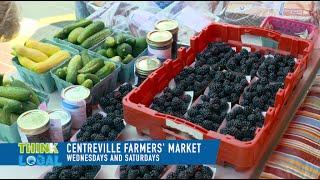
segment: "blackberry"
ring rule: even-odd
[[[150,176],[154,179],[158,179],[160,175],[160,173],[156,170],[151,170],[150,172]]]
[[[101,126],[101,124],[97,123],[96,123],[92,125],[92,131],[95,132],[100,132]]]
[[[139,170],[134,169],[130,169],[128,172],[127,178],[130,179],[136,179],[139,175]]]
[[[168,174],[166,178],[167,179],[177,179],[177,174],[174,172],[172,172]]]
[[[179,172],[185,171],[186,167],[183,165],[178,165],[176,169],[176,172],[181,173]]]
[[[60,173],[58,178],[61,179],[70,179],[72,176],[71,171],[67,169],[63,169]]]
[[[180,179],[188,179],[188,176],[186,171],[180,171],[178,174],[177,178]]]
[[[93,116],[94,119],[99,120],[103,118],[103,115],[100,113],[95,113]]]
[[[203,172],[197,171],[194,176],[195,179],[204,179],[204,177],[202,173]]]
[[[115,129],[117,132],[121,132],[125,127],[123,120],[121,118],[117,118],[115,119],[114,120],[114,125]]]
[[[52,172],[48,172],[44,177],[44,179],[57,179],[58,177],[57,173]]]
[[[152,176],[148,174],[144,174],[142,179],[152,179]]]

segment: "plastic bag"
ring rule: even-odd
[[[225,3],[224,2],[224,6],[218,16],[222,22],[240,25],[248,25],[259,26],[265,17],[270,16],[277,16],[282,17],[299,20],[305,22],[309,22],[317,25],[318,23],[314,16],[312,12],[314,11],[315,5],[315,1],[306,1],[302,2],[296,1],[238,1],[229,1]]]

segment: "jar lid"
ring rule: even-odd
[[[171,44],[173,41],[171,32],[167,31],[159,30],[155,30],[150,32],[147,34],[147,43],[153,46],[158,47],[162,47]]]
[[[17,120],[17,124],[20,129],[24,134],[29,135],[33,135],[40,134],[49,129],[49,116],[47,112],[40,110],[30,110],[21,114]]]
[[[138,73],[143,75],[147,75],[149,74],[160,67],[161,65],[161,61],[154,57],[150,56],[142,56],[136,60],[135,66]]]
[[[155,27],[158,30],[164,30],[169,31],[173,34],[175,34],[178,30],[179,29],[178,26],[178,22],[176,20],[170,19],[164,19],[166,20],[161,20],[156,22]]]
[[[57,110],[53,110],[49,112],[48,112],[50,119],[60,120],[61,121],[61,125],[64,126],[70,123],[71,121],[71,117],[70,113],[64,110],[60,109],[55,109]]]
[[[74,85],[69,87],[68,87],[64,89],[61,93],[62,98],[67,100],[70,101],[77,102],[82,100],[86,100],[90,95],[90,90],[87,88],[83,86],[79,85]]]

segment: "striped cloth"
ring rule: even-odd
[[[275,150],[267,162],[263,172],[260,177],[262,179],[276,179],[280,178],[291,179],[296,179],[300,178],[305,179],[320,179],[320,76],[317,76],[306,98],[294,118],[291,122],[286,132]]]

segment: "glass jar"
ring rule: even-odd
[[[174,53],[175,55],[177,50],[178,34],[179,29],[178,24],[178,22],[176,20],[170,19],[164,19],[166,20],[161,20],[156,22],[155,27],[156,30],[163,30],[171,32],[172,36],[173,36],[172,51],[172,56]]]
[[[48,113],[44,111],[40,110],[31,110],[21,114],[17,120],[17,124],[20,131],[22,133],[27,137],[29,143],[30,142],[51,142],[50,133],[50,121]]]
[[[171,59],[172,57],[172,41],[173,43],[172,34],[168,31],[164,31],[154,30],[156,31],[152,31],[147,34],[148,51],[148,55],[157,57],[159,60],[164,61],[167,59]]]
[[[70,113],[64,110],[60,109],[55,109],[57,110],[53,110],[49,112],[48,112],[50,119],[50,121],[59,121],[59,126],[60,124],[61,130],[59,127],[59,130],[63,137],[63,140],[66,141],[71,138],[71,123],[72,125],[71,117]]]
[[[136,86],[139,86],[147,77],[150,74],[154,71],[158,69],[161,65],[161,64],[160,60],[155,57],[149,56],[142,56],[137,59],[135,63],[135,73],[137,77],[137,81]]]

